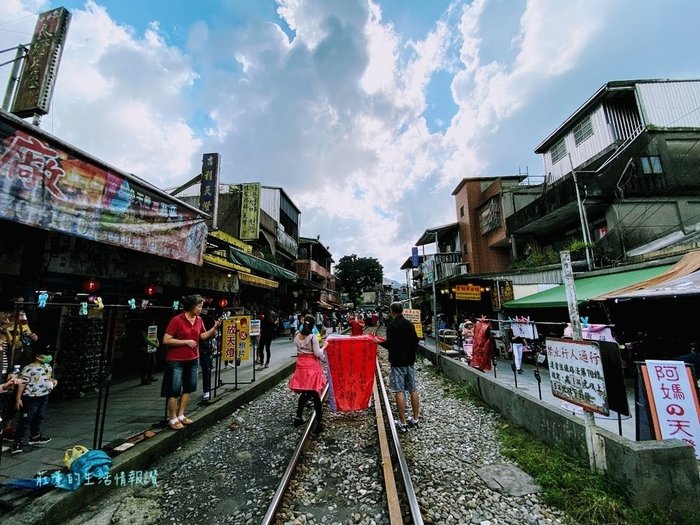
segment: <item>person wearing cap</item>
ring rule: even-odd
[[[41,425],[44,419],[49,396],[57,384],[57,380],[53,377],[53,370],[51,366],[52,357],[48,350],[35,348],[33,361],[21,369],[20,380],[15,389],[15,407],[20,413],[11,453],[15,454],[22,453],[22,444],[25,432],[29,429],[29,445],[47,444],[52,439],[44,436],[41,433]]]

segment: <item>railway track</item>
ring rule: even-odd
[[[375,383],[373,388],[372,403],[374,410],[373,425],[377,436],[379,457],[377,463],[381,469],[385,506],[384,514],[391,525],[409,524],[422,525],[423,520],[409,470],[394,423],[394,419],[379,359],[375,366]],[[297,496],[289,495],[289,489],[305,460],[305,453],[309,450],[312,433],[315,423],[315,414],[312,412],[304,427],[298,442],[262,521],[263,525],[271,525],[285,521],[280,515],[281,507],[286,506],[288,513],[292,508],[302,512],[305,501]],[[355,499],[359,502],[368,491],[360,488]],[[364,330],[366,334],[376,335],[377,328]],[[324,402],[327,395],[328,386],[323,394]],[[333,462],[329,459],[321,462],[328,464]],[[356,509],[337,509],[351,512]]]

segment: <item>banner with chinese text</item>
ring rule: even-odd
[[[233,361],[237,359],[245,361],[250,359],[250,326],[251,316],[233,316],[223,322],[222,353],[222,359],[225,361]]]
[[[219,194],[219,179],[221,158],[219,153],[205,153],[202,159],[202,169],[200,185],[199,210],[200,209],[213,217],[207,221],[213,230],[217,228],[218,221],[217,221]]]
[[[403,309],[403,316],[413,324],[419,339],[424,339],[422,330],[421,315],[421,309]]]
[[[337,336],[329,337],[326,351],[334,398],[331,402],[331,406],[335,405],[335,409],[340,412],[347,411],[363,410],[368,408],[374,383],[377,349],[372,336],[365,335],[361,336]]]
[[[603,361],[597,343],[562,339],[546,338],[546,349],[549,365],[552,394],[556,397],[587,409],[608,416],[609,412],[603,367]]]
[[[186,207],[149,188],[147,184],[141,185],[80,156],[74,155],[65,148],[57,147],[45,139],[22,130],[8,119],[0,118],[0,218],[61,233],[194,264],[201,265],[207,233],[205,221],[196,211]]]
[[[260,211],[261,189],[260,183],[241,184],[241,217],[239,238],[242,240],[257,240],[259,235],[260,227]]]
[[[693,446],[696,458],[700,459],[700,405],[691,370],[683,361],[673,361],[647,360],[642,370],[645,386],[650,403],[651,413],[656,439],[679,439]]]
[[[474,285],[455,285],[455,296],[456,300],[460,300],[481,301],[481,287]]]

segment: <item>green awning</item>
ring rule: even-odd
[[[655,267],[577,279],[575,281],[576,294],[578,303],[587,301],[594,297],[608,293],[657,276],[669,269],[674,265],[664,265]],[[567,302],[565,286],[561,285],[554,288],[504,303],[503,307],[511,309],[518,308],[534,308],[567,307]]]
[[[245,253],[235,248],[229,248],[228,253],[228,257],[230,262],[255,270],[279,279],[283,279],[293,281],[297,280],[297,274],[268,261]]]

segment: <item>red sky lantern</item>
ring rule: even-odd
[[[228,304],[228,300],[224,298],[220,298],[218,302],[218,306],[221,308],[225,308]]]
[[[156,294],[157,290],[157,286],[153,284],[149,284],[145,287],[144,292],[146,296],[150,297]]]
[[[100,281],[96,278],[92,277],[82,282],[82,287],[85,292],[92,294],[99,290],[101,286]]]

